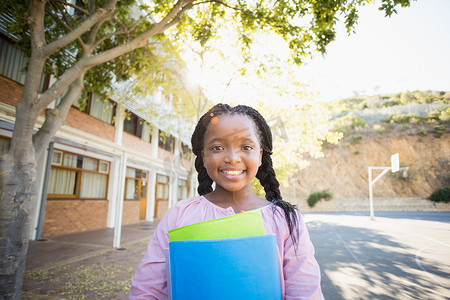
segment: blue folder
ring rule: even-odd
[[[281,300],[281,291],[278,259],[275,234],[223,239],[176,241],[169,242],[169,256],[168,275],[171,298],[175,300],[210,299],[244,299],[249,300],[254,299]]]

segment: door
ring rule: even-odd
[[[147,199],[148,177],[148,172],[138,169],[127,167],[126,183],[125,192],[125,199],[133,201],[139,201],[139,220],[145,220],[146,218]]]

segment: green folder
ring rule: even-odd
[[[258,209],[221,218],[193,224],[168,231],[170,240],[171,241],[202,240],[231,238],[265,235],[265,231],[261,213],[262,212]]]

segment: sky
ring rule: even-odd
[[[343,28],[338,31],[336,40],[330,44],[325,58],[319,54],[300,67],[301,81],[309,85],[308,90],[316,94],[320,100],[327,101],[351,96],[356,93],[369,95],[421,90],[439,90],[450,91],[450,0],[420,0],[412,2],[410,7],[397,9],[398,14],[394,14],[391,18],[384,17],[384,13],[377,9],[380,1],[376,1],[375,5],[369,5],[360,9],[360,17],[355,29],[356,33],[349,36]]]

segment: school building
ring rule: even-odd
[[[160,218],[175,201],[188,197],[189,141],[183,141],[173,133],[165,131],[142,114],[136,102],[120,104],[113,99],[105,103],[99,100],[95,94],[91,94],[85,108],[76,105],[71,108],[65,123],[58,131],[45,154],[38,160],[37,173],[37,208],[33,215],[33,229],[31,239],[42,238],[58,235],[126,225],[146,220],[150,221]],[[15,107],[21,97],[25,76],[21,71],[25,63],[22,53],[4,33],[0,35],[0,151],[7,152],[15,120]],[[44,90],[51,82],[52,78],[44,78],[42,84]],[[160,93],[153,96],[163,101],[166,96]],[[44,121],[42,116],[36,125],[37,130]],[[196,182],[191,182],[191,193],[195,190]]]

